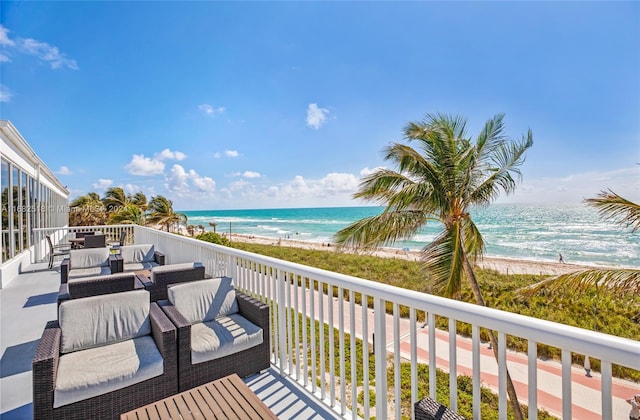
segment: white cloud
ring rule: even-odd
[[[74,70],[79,69],[76,61],[67,57],[65,54],[61,53],[57,47],[49,45],[48,43],[35,40],[35,39],[28,38],[21,40],[20,45],[21,49],[23,50],[28,54],[36,56],[41,60],[49,63],[52,69],[58,69],[64,67]]]
[[[0,102],[9,102],[11,99],[13,95],[9,89],[4,85],[0,83]]]
[[[238,157],[239,155],[238,151],[232,150],[225,150],[225,152],[224,152],[227,157]]]
[[[101,190],[105,190],[110,187],[113,183],[113,180],[109,179],[104,179],[100,178],[102,179],[98,179],[98,182],[92,184],[94,189]]]
[[[168,148],[156,153],[155,153],[153,157],[146,157],[143,155],[133,155],[131,162],[124,166],[127,172],[133,175],[146,176],[150,176],[162,174],[165,168],[164,160],[175,160],[179,161],[183,160],[187,157],[184,153],[177,151],[172,151]]]
[[[3,26],[1,24],[0,26],[0,45],[5,46],[14,46],[15,42],[9,38],[8,34],[9,30]]]
[[[66,166],[61,166],[59,170],[58,169],[57,174],[62,175],[71,175],[72,173],[68,167]]]
[[[306,121],[307,125],[316,130],[318,130],[326,121],[329,110],[325,108],[319,108],[317,103],[312,103],[308,105]]]
[[[202,104],[198,106],[198,109],[206,115],[209,116],[213,117],[217,114],[223,114],[225,111],[225,107],[213,107],[212,105],[208,104]]]
[[[138,155],[134,154],[130,163],[125,166],[126,171],[132,175],[147,176],[157,175],[163,173],[165,165],[162,161],[144,156],[145,155]]]
[[[219,152],[215,152],[213,155],[213,157],[217,159],[221,158],[221,154]]]
[[[258,172],[250,171],[246,171],[241,175],[245,178],[250,178],[248,179],[256,178],[260,178],[261,176],[262,175]]]
[[[39,59],[49,64],[52,69],[57,69],[65,67],[76,71],[78,67],[76,60],[67,57],[66,54],[60,52],[58,48],[47,43],[30,38],[20,38],[10,39],[9,34],[10,30],[0,24],[0,45],[6,48],[0,55],[0,62],[11,62],[11,59],[7,52],[9,48],[15,48],[17,52],[29,55],[35,56]]]
[[[201,193],[209,197],[215,190],[216,185],[214,180],[207,176],[202,176],[192,169],[187,172],[181,165],[175,164],[174,163],[169,174],[166,178],[166,188],[175,193],[181,197],[191,195],[193,186],[196,193]]]
[[[611,190],[629,200],[636,202],[640,201],[640,165],[632,167],[609,171],[595,171],[583,173],[571,174],[563,177],[547,178],[526,178],[516,189],[515,194],[507,197],[501,196],[498,201],[505,203],[579,203],[588,198],[595,198],[600,191]]]
[[[360,175],[361,177],[365,177],[372,174],[373,173],[386,168],[384,167],[376,167],[371,169],[367,167],[365,167],[360,171]]]
[[[174,159],[178,161],[184,160],[187,156],[183,153],[178,151],[172,151],[168,148],[155,155],[156,159],[159,160]]]

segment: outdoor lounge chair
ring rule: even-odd
[[[268,368],[270,364],[269,352],[270,352],[269,306],[256,299],[235,290],[230,278],[224,277],[174,285],[168,289],[168,301],[159,302],[162,308],[177,328],[178,344],[178,376],[179,390],[183,391],[234,373],[244,377]]]
[[[67,283],[68,279],[73,278],[87,277],[110,274],[118,272],[118,263],[116,257],[110,253],[108,248],[105,247],[101,248],[73,249],[69,252],[69,257],[62,261],[60,267],[61,279],[61,283]]]
[[[58,306],[65,300],[82,298],[87,297],[105,294],[118,293],[140,289],[144,289],[144,285],[138,279],[134,273],[115,273],[113,274],[100,276],[73,278],[69,279],[67,283],[61,283],[58,295]]]
[[[188,282],[205,279],[205,269],[201,262],[194,262],[188,263],[172,264],[153,267],[151,270],[151,276],[145,284],[145,288],[151,293],[151,301],[155,301],[167,299],[167,287],[173,284]]]
[[[122,246],[120,250],[120,254],[115,257],[118,259],[118,270],[122,272],[148,270],[150,270],[154,267],[165,264],[165,255],[157,251],[156,251],[153,244],[140,244],[138,245],[130,245]]]
[[[58,321],[50,321],[46,326],[32,362],[33,412],[35,419],[117,419],[119,414],[177,393],[177,376],[175,328],[155,303],[149,303],[148,291],[140,290],[71,300],[60,303]]]

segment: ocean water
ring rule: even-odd
[[[490,256],[543,261],[557,261],[561,252],[565,261],[571,263],[617,266],[640,267],[640,235],[611,222],[601,220],[595,209],[582,205],[533,205],[496,204],[470,212],[483,237],[486,245],[485,255]],[[233,233],[278,238],[285,238],[322,243],[332,242],[334,234],[354,221],[378,214],[382,211],[382,207],[338,207],[326,208],[183,211],[188,217],[188,224],[202,225],[208,230],[213,230],[209,223],[214,221],[218,233]],[[394,248],[408,248],[412,250],[419,250],[435,238],[441,228],[438,223],[428,223],[425,229],[417,234],[409,241],[385,245]]]

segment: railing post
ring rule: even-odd
[[[287,359],[286,350],[287,346],[286,339],[286,326],[285,313],[286,309],[285,288],[285,282],[281,275],[283,275],[281,270],[277,268],[276,274],[277,278],[276,279],[278,286],[278,298],[276,303],[278,310],[278,320],[279,342],[280,358],[279,363],[280,369],[280,373],[284,375],[284,369]]]
[[[386,356],[386,334],[385,305],[384,300],[377,297],[374,301],[374,329],[376,338],[374,346],[376,389],[376,418],[383,419],[387,417],[387,398],[383,397],[387,395],[387,379]]]

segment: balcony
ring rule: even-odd
[[[458,375],[469,375],[473,393],[473,418],[483,418],[480,401],[482,386],[491,388],[498,397],[499,418],[506,419],[507,408],[506,377],[507,367],[515,383],[520,402],[529,406],[528,418],[536,420],[539,407],[560,418],[627,418],[629,406],[624,399],[638,393],[638,384],[613,378],[613,365],[640,370],[640,342],[571,327],[389,286],[374,282],[241,251],[139,226],[124,225],[95,227],[116,238],[125,229],[129,242],[154,244],[167,257],[167,264],[201,260],[209,274],[231,276],[238,288],[272,305],[271,368],[259,375],[245,379],[250,387],[280,418],[412,418],[411,406],[425,396],[436,397],[436,379],[449,372],[449,399],[441,402],[457,412],[458,406]],[[3,418],[23,418],[31,413],[31,388],[30,361],[45,322],[56,317],[55,300],[59,284],[59,272],[46,270],[44,234],[61,241],[74,227],[63,230],[35,229],[32,265],[0,292],[2,308],[1,411]],[[601,370],[588,379],[582,367],[572,365],[572,354],[587,355],[601,363]],[[542,360],[536,354],[539,343],[561,349],[561,361]],[[498,363],[481,337],[484,328],[496,331],[498,338]],[[528,350],[525,355],[507,350],[507,337],[526,339]],[[472,333],[470,338],[457,335],[456,329],[461,323],[468,324]],[[403,381],[398,368],[402,363],[408,367]],[[446,320],[447,330],[436,328],[436,321]],[[427,394],[418,394],[421,388],[428,389]]]

